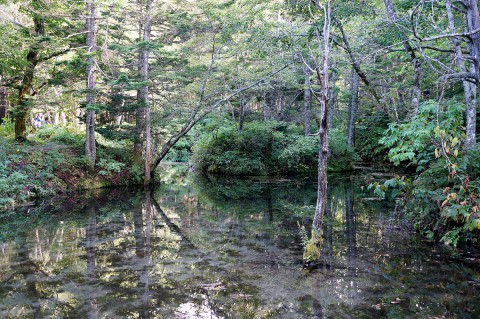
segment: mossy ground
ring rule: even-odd
[[[47,137],[39,132],[35,135],[31,135],[28,141],[23,143],[16,142],[10,137],[0,137],[0,211],[13,206],[22,205],[39,197],[83,189],[91,189],[112,186],[135,184],[136,181],[130,169],[131,165],[123,161],[128,161],[128,152],[115,150],[102,144],[98,144],[98,162],[93,170],[87,170],[87,161],[83,154],[83,146],[81,136],[63,131],[60,135],[57,133]],[[62,133],[64,137],[70,133],[69,139],[62,139]],[[123,158],[119,158],[115,154],[124,154]]]

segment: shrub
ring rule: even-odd
[[[364,161],[370,163],[377,163],[381,161],[388,161],[388,149],[384,144],[378,144],[388,126],[388,122],[386,117],[375,117],[373,118],[359,119],[359,123],[356,125],[355,132],[355,149],[359,157]]]
[[[383,196],[389,193],[394,197],[398,195],[403,196],[409,217],[414,223],[417,229],[429,238],[441,240],[447,244],[456,245],[461,241],[478,241],[478,235],[480,228],[480,146],[466,152],[462,145],[465,137],[462,126],[463,122],[463,105],[454,101],[448,101],[444,112],[439,113],[437,123],[437,103],[429,102],[421,104],[419,112],[409,123],[397,124],[392,124],[389,128],[381,142],[391,148],[389,156],[395,165],[403,164],[416,166],[418,175],[413,178],[399,177],[389,180],[382,184],[377,183],[372,186],[378,195]]]
[[[347,143],[346,133],[338,129],[332,129],[329,140],[330,158],[328,162],[328,167],[329,171],[338,172],[352,170],[355,162],[359,162],[360,158],[353,148],[348,146]]]
[[[293,174],[315,172],[318,165],[318,139],[313,136],[303,136],[301,130],[293,128],[285,123],[272,121],[268,122],[254,121],[245,124],[243,131],[238,132],[234,126],[223,127],[201,138],[193,148],[192,163],[196,170],[203,172],[238,175],[266,175]],[[346,170],[350,169],[355,158],[353,151],[339,147],[341,140],[332,144],[337,148],[332,150],[332,154],[339,157],[332,158],[331,163],[341,163],[336,166],[337,170]]]
[[[72,128],[68,127],[57,126],[51,125],[46,125],[36,130],[36,142],[43,142],[48,141],[60,143],[75,146],[80,146],[84,144],[85,138],[84,133],[76,133]]]
[[[316,170],[318,163],[318,142],[317,138],[310,136],[306,137],[301,135],[295,136],[284,136],[275,143],[275,155],[278,165],[273,166],[271,170],[281,173],[286,173],[290,174],[311,172]]]
[[[4,174],[0,177],[0,207],[5,207],[12,206],[16,202],[22,202],[28,199],[28,190],[30,187],[29,183],[30,179],[28,176],[20,172],[14,172],[8,175]]]
[[[13,137],[14,133],[14,122],[9,118],[5,118],[4,117],[3,122],[0,126],[0,136],[5,137]]]
[[[176,162],[188,162],[191,152],[191,146],[192,148],[193,141],[192,137],[187,135],[178,141],[171,149],[165,158],[165,161]]]
[[[101,175],[108,176],[112,174],[113,173],[119,173],[124,169],[126,165],[123,163],[118,162],[112,159],[109,159],[101,158],[97,164],[97,165],[100,169],[99,174]]]
[[[62,143],[74,146],[80,146],[84,144],[85,142],[85,138],[82,134],[78,134],[67,129],[64,129],[55,134],[50,140],[53,141]]]

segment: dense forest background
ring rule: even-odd
[[[188,162],[197,172],[240,175],[281,175],[317,172],[319,161],[330,171],[350,171],[356,166],[395,165],[407,170],[405,174],[383,182],[373,182],[369,185],[377,195],[403,198],[412,221],[427,237],[455,245],[460,241],[478,242],[480,223],[480,150],[476,135],[478,124],[477,88],[480,81],[480,19],[477,0],[383,0],[322,1],[198,0],[194,1],[152,0],[85,1],[47,0],[14,1],[0,0],[0,139],[0,204],[5,208],[36,197],[68,189],[127,184],[150,184],[161,161]],[[46,118],[37,129],[34,118],[40,114]]]

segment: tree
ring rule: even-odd
[[[322,54],[322,64],[316,66],[315,70],[317,79],[320,85],[322,90],[318,99],[320,103],[320,116],[319,139],[320,145],[318,159],[318,181],[317,200],[313,224],[316,229],[321,233],[327,198],[327,188],[328,184],[327,175],[327,167],[329,150],[328,147],[328,103],[330,96],[329,67],[329,62],[331,46],[330,40],[331,26],[331,1],[327,0],[324,6],[318,1],[316,4],[319,9],[323,11],[324,16],[323,31],[320,35],[320,30],[317,30],[317,36],[319,43],[323,43]]]
[[[149,185],[151,180],[151,127],[150,129],[151,121],[149,102],[149,44],[151,32],[152,11],[153,1],[151,0],[146,0],[145,15],[143,23],[143,43],[140,48],[139,59],[139,68],[141,79],[143,83],[142,87],[137,92],[137,100],[140,108],[137,111],[137,122],[142,114],[144,115],[144,119],[140,119],[140,125],[137,125],[137,129],[141,129],[142,123],[145,128],[144,137],[145,135],[145,161],[144,166],[145,170],[144,175],[144,185]],[[141,155],[141,151],[140,154],[135,154],[135,157]],[[136,138],[141,139],[142,134]],[[140,111],[143,107],[143,112]]]
[[[64,54],[70,51],[70,44],[63,39],[67,37],[67,31],[62,28],[63,19],[58,18],[54,12],[49,11],[52,5],[48,5],[41,0],[32,0],[25,3],[24,12],[25,16],[31,19],[31,24],[23,24],[19,22],[14,18],[10,19],[10,23],[15,25],[24,38],[22,43],[19,46],[19,50],[26,42],[26,56],[22,51],[23,57],[22,61],[15,61],[16,66],[22,69],[20,77],[13,75],[10,79],[6,79],[10,86],[14,86],[18,92],[14,107],[12,111],[15,124],[15,139],[18,141],[26,141],[26,121],[33,104],[33,99],[42,89],[48,85],[48,80],[43,80],[39,83],[36,83],[36,70],[38,66]]]
[[[23,77],[22,82],[18,89],[18,93],[17,104],[14,110],[15,130],[15,139],[18,141],[22,141],[26,140],[26,118],[30,107],[29,98],[37,93],[33,86],[33,82],[35,73],[35,69],[40,62],[40,53],[42,46],[43,39],[46,35],[45,30],[45,18],[37,12],[41,12],[41,6],[43,5],[40,0],[31,0],[32,12],[33,28],[31,32],[33,40],[29,47],[28,52],[26,56],[27,64]]]
[[[2,124],[6,115],[8,101],[7,103],[7,90],[5,86],[3,86],[2,78],[0,75],[0,124]]]
[[[412,108],[411,112],[410,117],[417,115],[421,96],[421,80],[423,71],[422,69],[421,60],[418,56],[417,51],[413,48],[408,39],[403,39],[403,46],[405,50],[409,57],[414,69],[413,93],[412,96]],[[394,24],[398,23],[398,18],[392,0],[384,0],[384,3],[387,10],[388,15],[390,19]],[[398,32],[403,33],[400,27]]]
[[[303,70],[304,80],[304,132],[307,137],[310,133],[310,124],[311,118],[310,114],[311,110],[311,90],[312,90],[310,81],[311,73],[310,69],[308,66],[304,66],[302,70]]]
[[[86,73],[87,77],[87,88],[86,107],[87,111],[86,116],[86,134],[85,153],[89,162],[90,168],[94,168],[96,157],[95,124],[95,95],[97,63],[95,56],[97,49],[97,42],[96,5],[94,0],[86,0],[86,9],[87,17],[86,21],[87,31],[86,43],[87,49]]]
[[[356,115],[359,105],[358,106],[359,90],[359,82],[360,78],[352,67],[350,78],[350,93],[348,105],[347,131],[347,145],[353,148],[354,144],[355,125]]]

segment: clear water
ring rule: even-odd
[[[442,247],[420,240],[401,220],[400,210],[395,204],[376,200],[360,187],[365,184],[362,177],[330,179],[322,266],[307,270],[303,268],[302,225],[309,233],[316,196],[316,184],[310,179],[276,179],[194,178],[173,172],[164,175],[164,185],[152,193],[125,189],[114,189],[68,197],[0,215],[0,318],[480,318],[480,266],[479,255],[467,249],[456,255]]]

